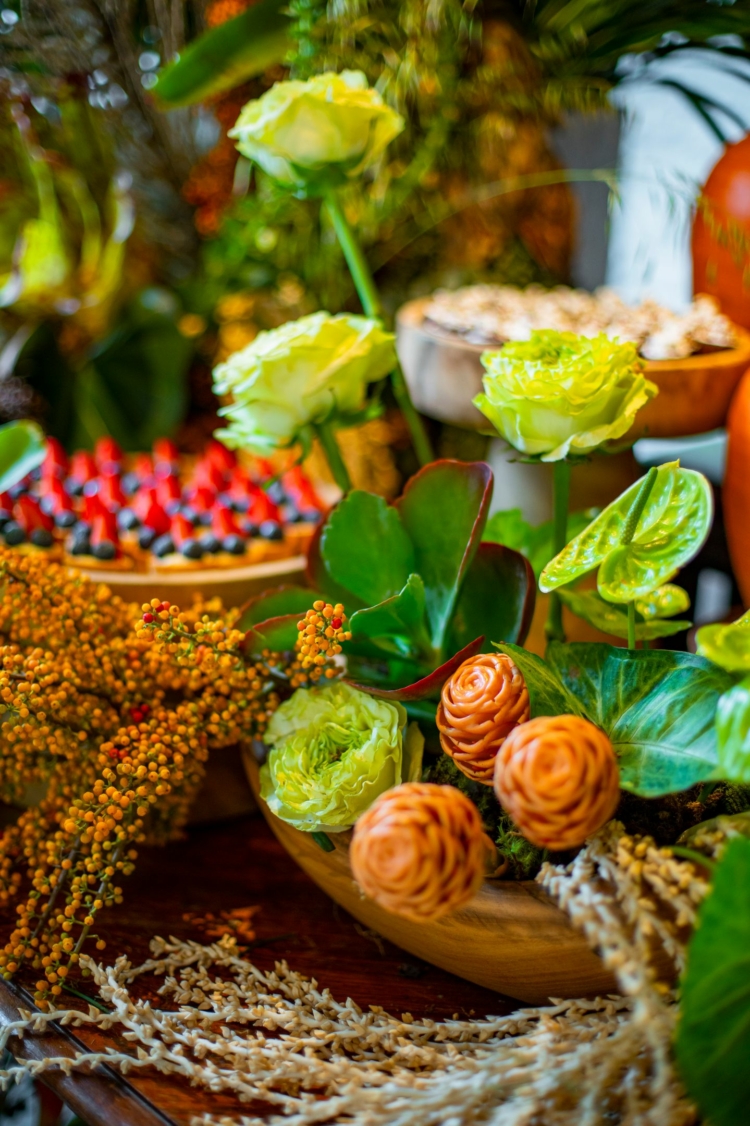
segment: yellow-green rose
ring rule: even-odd
[[[259,334],[252,342],[214,369],[214,386],[218,394],[231,394],[233,401],[219,412],[229,420],[229,426],[216,435],[230,446],[250,449],[261,453],[285,446],[292,442],[307,425],[321,422],[333,416],[339,421],[365,408],[367,383],[379,380],[389,373],[397,362],[393,334],[384,330],[378,321],[355,315],[319,312]]]
[[[323,687],[300,689],[273,714],[264,739],[271,748],[267,761],[261,769],[261,795],[275,815],[304,831],[341,831],[350,827],[381,793],[403,782],[420,779],[423,740],[416,723],[408,726],[406,711],[400,704],[375,698],[340,681]]]
[[[508,343],[499,350],[484,353],[481,359],[487,373],[483,379],[484,393],[473,399],[476,405],[510,444],[524,454],[540,457],[542,461],[558,461],[572,454],[584,454],[626,434],[638,410],[657,393],[658,388],[644,377],[634,344],[614,341],[604,335],[588,338],[571,333],[544,330],[532,332],[529,341]]]
[[[332,186],[358,174],[379,157],[389,143],[404,127],[404,119],[386,104],[378,92],[370,88],[363,72],[346,70],[340,74],[324,73],[305,81],[294,80],[278,82],[259,99],[246,103],[228,136],[235,138],[239,151],[279,182],[295,187]]]

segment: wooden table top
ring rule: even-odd
[[[143,849],[134,874],[124,883],[125,903],[103,914],[100,932],[108,941],[105,960],[125,953],[137,964],[149,957],[148,942],[155,934],[211,942],[197,925],[184,921],[186,912],[199,916],[254,905],[261,908],[253,919],[258,942],[247,955],[262,969],[271,969],[275,960],[286,959],[292,968],[314,978],[342,1001],[350,995],[360,1006],[381,1005],[390,1011],[440,1019],[457,1014],[463,1018],[508,1013],[518,1005],[422,962],[365,930],[315,886],[284,852],[258,813],[225,823],[192,827],[184,840],[160,849]],[[44,1080],[90,1126],[188,1126],[194,1116],[205,1113],[220,1115],[262,1114],[264,1106],[242,1103],[228,1095],[212,1095],[177,1079],[143,1072],[123,1077],[102,1067],[95,1073],[70,1076],[50,1072]],[[125,1045],[115,1034],[86,1029],[60,1029],[9,1044],[17,1056],[69,1055],[82,1046],[96,1051],[107,1044]],[[0,1023],[15,1019],[19,1007],[34,1008],[22,982],[0,982]],[[65,1006],[76,1007],[75,998],[62,995]],[[0,914],[0,924],[7,929],[10,913]],[[91,983],[78,983],[85,993],[91,991]]]

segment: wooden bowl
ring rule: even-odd
[[[424,321],[424,310],[431,298],[427,297],[407,302],[397,314],[397,346],[399,357],[414,405],[425,415],[463,427],[482,430],[491,429],[489,422],[474,406],[472,400],[482,389],[483,369],[479,358],[490,346],[471,343]],[[646,376],[659,386],[660,393],[640,411],[629,437],[675,437],[707,432],[724,425],[732,395],[742,375],[750,366],[750,334],[735,325],[738,341],[736,348],[697,354],[684,359],[645,362]]]
[[[335,901],[359,921],[412,954],[475,983],[530,1004],[545,1004],[550,997],[577,997],[618,991],[614,978],[565,915],[535,882],[487,881],[476,897],[465,907],[435,923],[416,923],[387,911],[363,896],[352,877],[348,854],[348,834],[330,834],[335,850],[325,853],[308,833],[300,832],[273,815],[259,795],[259,770],[252,753],[243,749],[243,760],[253,793],[273,833],[300,867]]]
[[[299,555],[277,560],[229,568],[210,568],[160,573],[127,572],[103,569],[79,569],[95,582],[104,583],[116,594],[126,600],[141,604],[157,597],[183,607],[190,605],[195,594],[211,597],[220,596],[226,607],[240,606],[252,596],[274,585],[303,582],[305,567],[305,556]]]

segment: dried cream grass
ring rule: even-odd
[[[652,957],[658,939],[679,967],[683,963],[686,939],[707,886],[690,864],[678,861],[648,840],[623,836],[622,826],[612,821],[565,869],[546,865],[538,878],[614,970],[623,996],[551,1003],[548,1007],[522,1009],[510,1016],[476,1021],[399,1019],[374,1006],[364,1013],[350,998],[342,1005],[329,993],[280,962],[274,972],[263,972],[238,955],[234,938],[211,945],[153,939],[153,959],[134,969],[124,957],[108,968],[85,960],[103,1000],[113,1011],[25,1013],[0,1033],[0,1048],[13,1036],[43,1031],[49,1022],[115,1028],[134,1046],[133,1055],[114,1050],[40,1061],[23,1061],[4,1073],[4,1084],[55,1068],[67,1073],[104,1063],[126,1072],[151,1067],[211,1091],[233,1092],[241,1101],[262,1100],[268,1114],[195,1118],[195,1126],[254,1126],[261,1123],[295,1126],[335,1121],[353,1126],[593,1126],[602,1122],[636,1126],[687,1126],[697,1119],[675,1075],[669,1047],[677,1011],[673,992],[659,981]],[[145,973],[164,977],[160,992],[178,1008],[159,1010],[131,995],[130,984]]]

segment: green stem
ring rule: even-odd
[[[348,493],[351,489],[351,481],[338,444],[332,425],[328,422],[316,423],[314,428],[323,450],[335,481],[344,494]]]
[[[554,515],[554,547],[555,555],[559,554],[567,544],[567,526],[570,484],[570,466],[567,461],[561,460],[554,463],[553,493]],[[552,591],[550,595],[548,616],[545,631],[548,640],[566,641],[562,620],[562,604],[558,591]]]
[[[669,847],[671,852],[678,858],[685,859],[696,865],[702,866],[713,875],[716,867],[716,862],[712,859],[695,850],[683,846],[673,845]]]
[[[349,224],[335,190],[330,188],[324,195],[325,204],[365,314],[370,317],[382,319],[382,303],[367,261],[356,237]],[[390,376],[395,398],[407,422],[416,454],[421,465],[425,465],[435,459],[424,423],[413,404],[401,369],[397,367]]]
[[[635,619],[635,603],[632,599],[627,605],[627,615],[628,649],[636,649]]]

